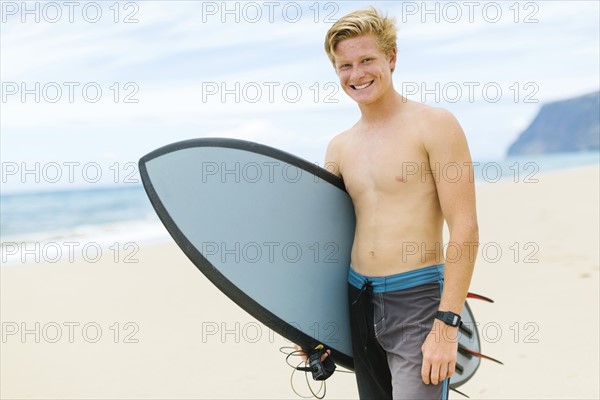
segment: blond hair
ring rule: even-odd
[[[393,49],[396,48],[396,30],[394,18],[383,17],[375,8],[371,7],[369,9],[363,10],[358,10],[348,14],[336,21],[326,34],[324,46],[327,54],[333,65],[335,65],[335,48],[341,41],[369,34],[374,34],[380,51],[388,57],[391,56]]]

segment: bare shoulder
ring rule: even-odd
[[[428,148],[432,146],[443,146],[449,142],[460,140],[464,140],[464,133],[456,117],[449,111],[445,109],[437,107],[433,107],[423,104],[417,103],[418,105],[414,106],[413,112],[419,128],[419,133],[424,145]]]
[[[411,110],[415,118],[419,120],[419,125],[423,127],[432,128],[436,127],[440,129],[456,128],[460,126],[455,116],[449,111],[443,108],[430,106],[422,103],[412,102]]]
[[[348,137],[349,137],[353,129],[354,128],[351,128],[338,134],[331,139],[328,146],[328,149],[337,150],[338,150],[345,145],[344,144],[348,141]]]

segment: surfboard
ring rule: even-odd
[[[199,138],[166,145],[142,157],[139,162],[140,173],[145,190],[160,219],[177,244],[200,271],[219,289],[239,306],[274,331],[306,349],[322,344],[332,349],[336,363],[349,369],[353,368],[347,293],[347,276],[354,233],[355,217],[351,200],[341,179],[315,164],[280,150],[253,142],[222,138]],[[461,315],[465,326],[460,332],[457,372],[452,376],[451,387],[458,387],[472,376],[479,365],[480,359],[471,352],[480,353],[480,343],[475,321],[469,308],[466,304]]]

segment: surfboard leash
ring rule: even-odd
[[[324,380],[321,380],[321,384],[319,388],[316,392],[313,389],[309,380],[308,379],[308,371],[311,369],[307,367],[307,361],[302,360],[296,365],[290,364],[290,357],[295,356],[300,356],[305,352],[302,350],[297,350],[291,347],[282,347],[278,350],[286,355],[285,362],[292,368],[292,372],[290,376],[290,385],[294,393],[298,396],[305,399],[316,398],[320,400],[324,398],[326,393],[326,384]],[[294,376],[297,371],[305,371],[305,379],[311,395],[304,395],[299,393],[296,389],[294,385]],[[301,367],[303,363],[305,367]],[[285,350],[292,350],[288,352]],[[323,392],[321,395],[321,390]]]
[[[290,364],[290,357],[295,356],[301,356],[307,352],[304,350],[297,350],[291,347],[282,347],[278,350],[286,355],[285,362],[293,369],[290,378],[290,385],[295,394],[300,397],[305,399],[314,398],[321,400],[326,396],[326,385],[325,380],[329,378],[336,369],[341,373],[353,373],[353,371],[341,370],[337,369],[331,353],[321,362],[322,355],[328,350],[323,345],[319,345],[314,349],[309,351],[307,360],[302,360],[296,365]],[[294,386],[294,376],[297,371],[305,372],[305,379],[312,396],[306,396],[299,393]],[[321,385],[317,391],[314,390],[308,378],[309,376],[308,372],[311,372],[313,380],[321,381]],[[285,350],[291,350],[288,352]]]

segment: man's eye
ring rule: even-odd
[[[363,63],[368,63],[372,61],[372,58],[367,58],[363,60]]]

